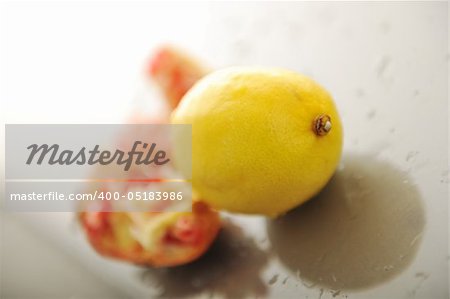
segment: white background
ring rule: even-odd
[[[117,123],[124,120],[140,94],[143,68],[148,57],[157,46],[166,43],[173,43],[190,51],[214,68],[230,65],[264,65],[290,68],[309,75],[326,87],[335,98],[344,122],[346,155],[361,155],[370,160],[379,160],[404,173],[406,182],[418,191],[423,210],[414,212],[422,213],[426,224],[414,242],[417,251],[408,265],[396,270],[392,277],[362,290],[345,289],[337,293],[320,286],[306,287],[293,271],[273,256],[262,266],[258,274],[267,291],[259,296],[273,297],[310,298],[384,298],[448,298],[448,108],[447,99],[448,77],[448,6],[446,2],[415,2],[387,3],[383,2],[283,3],[213,3],[73,2],[9,2],[1,4],[0,27],[0,109],[4,123]],[[1,294],[6,298],[34,297],[41,293],[43,298],[85,298],[140,297],[158,293],[161,286],[151,278],[145,283],[139,277],[139,268],[101,259],[86,245],[70,214],[10,214],[2,212]],[[201,286],[188,294],[192,297],[231,294],[223,289],[241,288],[250,278],[243,278],[242,286],[229,278],[237,273],[225,272],[220,290]],[[234,222],[246,227],[245,235],[257,240],[265,240],[265,220],[261,218],[235,217]],[[395,190],[384,190],[395,201]],[[378,250],[395,250],[387,244]],[[241,271],[247,276],[255,273],[245,271],[245,262]],[[249,298],[258,295],[250,291],[244,295]],[[261,242],[258,246],[264,248],[271,245]]]

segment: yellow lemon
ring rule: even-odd
[[[192,184],[196,194],[214,208],[240,213],[261,214],[274,217],[284,213],[309,199],[320,191],[332,176],[339,162],[342,148],[342,128],[339,116],[334,103],[328,92],[318,84],[307,77],[291,71],[279,69],[246,67],[233,67],[214,72],[198,82],[184,97],[172,116],[172,123],[192,124]]]

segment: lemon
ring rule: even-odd
[[[192,124],[192,186],[196,193],[214,208],[240,213],[259,214],[275,217],[306,201],[319,192],[329,180],[337,167],[341,155],[342,145],[342,128],[339,116],[334,103],[328,92],[318,84],[307,77],[291,71],[279,69],[246,67],[234,67],[217,71],[200,80],[183,98],[179,106],[172,114],[172,123],[181,124]]]

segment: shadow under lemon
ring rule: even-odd
[[[268,253],[259,248],[252,238],[245,236],[241,228],[228,220],[224,220],[223,227],[217,238],[207,253],[197,260],[189,264],[171,268],[150,268],[143,271],[142,276],[143,282],[158,289],[160,297],[179,298],[202,294],[219,295],[226,298],[243,298],[264,296],[268,291],[261,275],[269,259]]]
[[[395,169],[388,163],[376,160],[369,156],[344,156],[343,165],[320,194],[315,198],[278,219],[267,221],[268,234],[273,251],[284,265],[313,287],[316,285],[335,290],[347,290],[368,288],[387,281],[402,272],[412,261],[417,251],[425,225],[424,209],[418,191],[408,178],[407,174]]]

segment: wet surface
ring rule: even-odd
[[[231,222],[227,220],[217,239],[208,252],[198,260],[190,264],[178,267],[162,269],[146,269],[141,273],[143,281],[150,287],[159,291],[157,296],[167,298],[176,298],[194,296],[200,294],[218,295],[222,297],[233,298],[263,297],[267,292],[267,287],[263,280],[261,274],[269,259],[268,253],[260,249],[252,238],[245,236],[242,229]]]
[[[240,226],[245,233],[234,237],[221,237],[209,254],[192,265],[170,270],[145,270],[145,275],[135,276],[142,269],[98,256],[86,243],[85,238],[74,238],[59,213],[30,215],[14,214],[31,230],[30,234],[2,233],[2,250],[7,258],[2,265],[2,277],[12,282],[3,284],[0,293],[14,294],[19,299],[53,286],[54,297],[112,298],[108,285],[120,290],[120,298],[152,298],[154,293],[164,297],[208,297],[208,292],[226,297],[295,298],[332,298],[329,288],[343,288],[336,298],[448,298],[448,171],[448,136],[447,64],[450,58],[446,41],[448,34],[447,3],[410,2],[406,3],[325,3],[303,2],[269,3],[263,5],[259,3],[177,4],[177,10],[170,4],[111,5],[107,10],[98,5],[50,5],[40,6],[10,5],[3,19],[9,25],[7,62],[9,66],[8,93],[14,100],[8,102],[6,123],[120,123],[130,108],[128,101],[136,74],[148,51],[157,47],[169,36],[175,44],[190,50],[213,68],[234,65],[263,65],[289,68],[311,76],[329,90],[336,101],[344,125],[346,150],[377,153],[405,170],[409,169],[411,177],[399,172],[388,164],[359,159],[353,168],[370,179],[352,177],[348,169],[349,157],[345,158],[346,166],[320,196],[274,223],[270,222],[268,231],[277,230],[264,244],[272,246],[281,260],[270,258],[249,240],[244,251],[251,255],[250,261],[238,255],[241,251],[226,243],[246,235],[262,241],[266,226],[251,220]],[[64,250],[71,253],[86,270],[56,266],[61,259],[57,254]],[[138,90],[136,97],[149,102],[160,95],[154,90]],[[41,250],[40,242],[31,237],[40,235],[59,251]],[[421,235],[425,220],[417,191],[411,182],[416,183],[426,206],[426,231]],[[158,111],[159,106],[148,106],[141,113]],[[62,278],[70,278],[75,270],[78,278],[57,284]],[[105,285],[91,277],[91,272],[109,283]],[[28,51],[30,40],[42,41]],[[87,50],[85,41],[93,41],[96,46]],[[24,248],[21,240],[29,236],[30,243]],[[272,286],[267,283],[278,273],[278,279]],[[372,119],[367,118],[371,109],[377,112]],[[371,195],[360,195],[366,189],[372,189]],[[409,151],[419,151],[418,155],[408,157]],[[357,288],[370,288],[361,292],[349,291]],[[99,33],[105,33],[101,42],[97,42]],[[75,53],[74,59],[66,59],[70,53]],[[350,198],[356,203],[348,204],[345,198]],[[55,39],[55,29],[62,33]],[[320,263],[313,264],[327,252]],[[241,270],[233,261],[243,264]],[[93,289],[92,297],[84,296]],[[349,220],[356,213],[360,218]]]
[[[279,272],[263,279],[263,271],[277,258],[284,267],[306,287],[324,291],[329,290],[333,296],[339,296],[341,292],[369,288],[385,283],[405,270],[413,260],[420,245],[425,224],[424,208],[418,191],[406,173],[399,171],[389,164],[375,159],[369,156],[348,155],[343,158],[343,164],[323,191],[312,200],[276,220],[266,220],[269,248],[264,250],[257,244],[256,240],[244,234],[244,228],[237,225],[230,220],[226,220],[222,231],[210,250],[202,258],[188,265],[167,269],[146,269],[140,274],[144,284],[156,291],[158,297],[187,297],[199,295],[219,296],[229,298],[264,297],[269,294],[269,288],[276,284],[286,284],[288,277]]]
[[[413,259],[421,242],[422,235],[425,225],[425,215],[419,193],[406,174],[397,170],[388,163],[376,160],[368,156],[347,155],[343,160],[344,165],[335,175],[327,186],[316,198],[278,219],[267,222],[269,236],[274,252],[285,266],[293,272],[299,274],[300,278],[310,283],[311,287],[321,286],[334,290],[347,290],[368,288],[388,281],[406,269]]]

